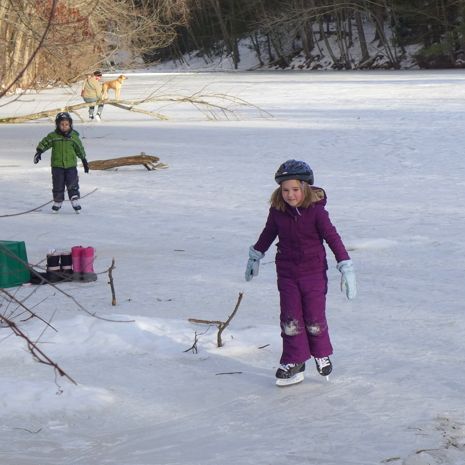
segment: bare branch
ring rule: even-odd
[[[196,331],[195,330],[194,336],[194,340],[193,345],[189,348],[183,351],[185,353],[191,351],[196,354],[198,353],[197,343],[198,341],[198,335]]]
[[[219,329],[217,336],[217,343],[218,347],[222,347],[223,345],[221,337],[221,335],[224,330],[230,323],[233,318],[237,312],[243,297],[243,293],[241,291],[238,296],[238,301],[237,299],[236,305],[232,313],[227,320]]]
[[[225,322],[214,320],[204,320],[189,318],[188,321],[192,323],[199,323],[204,324],[215,325],[218,327],[217,340],[217,347],[222,347],[223,345],[222,339],[221,337],[222,333],[230,323],[233,318],[237,312],[243,297],[243,293],[240,291],[234,310]]]
[[[76,381],[68,375],[65,371],[61,369],[57,363],[52,360],[32,341],[29,338],[22,330],[20,330],[14,322],[4,316],[0,315],[0,321],[7,325],[13,332],[16,336],[20,337],[26,341],[29,351],[35,360],[41,363],[45,364],[54,368],[57,373],[61,376],[65,377],[71,382],[76,385],[77,385]]]
[[[112,306],[115,306],[116,304],[116,298],[114,286],[113,275],[113,271],[115,268],[115,260],[113,257],[112,260],[111,265],[107,271],[108,271],[109,281],[108,283],[110,286],[112,297]]]
[[[56,332],[57,331],[51,324],[35,313],[17,299],[10,293],[4,289],[0,287],[0,292],[1,292],[7,296],[11,301],[13,301],[30,313],[31,316],[37,318],[48,326]]]

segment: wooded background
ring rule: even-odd
[[[376,56],[370,54],[370,41],[386,58],[383,66],[398,69],[407,46],[416,45],[418,50],[414,57],[420,68],[445,68],[462,67],[464,63],[465,37],[465,0],[319,0],[191,0],[189,4],[189,22],[178,30],[178,37],[168,48],[154,52],[154,56],[160,58],[181,57],[184,52],[198,50],[207,57],[226,51],[237,65],[240,61],[239,40],[248,37],[261,64],[273,64],[287,68],[292,57],[302,52],[310,64],[322,52],[317,43],[323,42],[335,69],[373,68]],[[355,44],[359,50],[360,61],[354,63],[348,52]]]
[[[38,88],[59,83],[72,83],[97,68],[107,69],[168,59],[182,60],[183,53],[195,51],[206,60],[218,54],[230,55],[236,68],[241,60],[239,41],[247,38],[260,64],[287,67],[295,54],[303,54],[310,70],[323,53],[330,55],[333,69],[360,69],[376,67],[379,53],[384,56],[382,67],[398,69],[408,46],[416,45],[415,62],[420,68],[446,68],[463,67],[465,63],[465,0],[195,0],[0,0],[0,74],[3,94],[16,88]],[[355,45],[359,49],[356,61],[350,51]]]

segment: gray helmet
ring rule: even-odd
[[[275,175],[275,181],[280,184],[284,181],[288,180],[293,179],[304,181],[313,186],[314,180],[313,172],[308,164],[302,161],[291,159],[283,163],[278,169]]]

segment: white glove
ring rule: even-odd
[[[337,263],[337,268],[341,273],[341,291],[345,293],[347,298],[350,300],[355,299],[357,292],[356,279],[353,264],[351,260],[345,260]]]
[[[245,277],[246,281],[250,281],[253,277],[258,275],[259,269],[259,263],[260,259],[264,257],[264,254],[254,249],[253,246],[250,246],[249,251],[249,257],[246,268]]]

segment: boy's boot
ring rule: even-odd
[[[72,266],[72,271],[73,269],[72,277],[73,281],[78,281],[82,280],[82,254],[83,250],[84,250],[82,246],[75,246],[71,248]]]
[[[86,282],[97,281],[97,276],[93,268],[93,264],[95,256],[95,249],[92,247],[83,248],[81,259],[82,271],[82,280]]]
[[[94,119],[94,108],[95,108],[94,106],[90,106],[89,109],[89,117],[91,120]]]
[[[62,203],[63,202],[60,202],[54,201],[52,206],[52,210],[55,214],[56,213],[61,209]]]
[[[53,283],[61,281],[62,279],[60,268],[60,255],[58,254],[52,253],[47,255],[47,267],[46,278],[48,281]]]
[[[67,251],[62,253],[60,256],[61,270],[63,280],[70,281],[73,279],[72,258],[71,252]]]
[[[81,210],[81,207],[79,203],[79,199],[78,196],[74,196],[71,199],[71,203],[73,208],[76,212],[80,212],[78,211]]]

